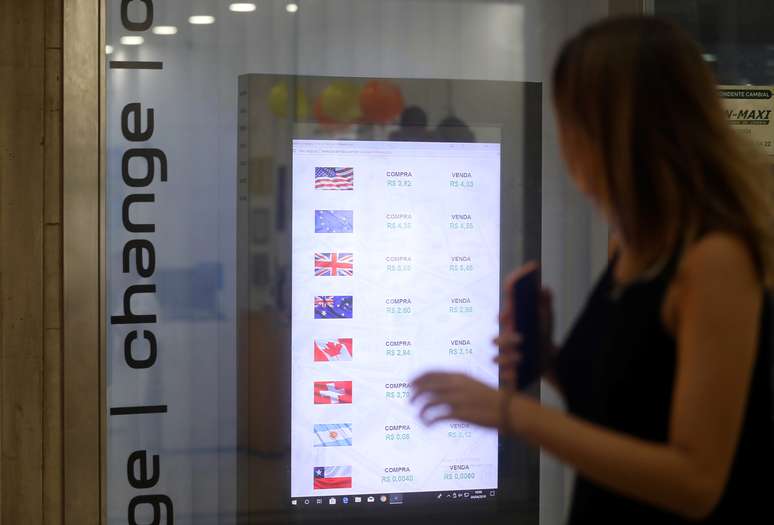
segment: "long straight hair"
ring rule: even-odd
[[[624,242],[649,264],[666,259],[678,248],[677,243],[691,244],[708,231],[724,231],[740,237],[748,244],[763,283],[773,284],[774,251],[771,176],[759,154],[727,124],[713,75],[692,39],[672,23],[655,17],[636,16],[606,19],[589,27],[564,45],[553,72],[553,95],[560,122],[578,132],[599,157],[601,173],[592,174],[599,198],[604,201]]]

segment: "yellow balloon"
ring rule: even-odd
[[[268,101],[270,109],[275,116],[282,118],[288,118],[288,107],[289,91],[287,83],[283,81],[274,85],[270,91]],[[306,119],[309,113],[309,105],[304,92],[299,86],[296,91],[296,104],[295,109],[297,118]]]
[[[360,118],[361,114],[359,101],[360,89],[356,84],[348,81],[335,81],[328,86],[323,92],[321,96],[321,101],[322,111],[328,116],[339,122],[351,122]]]

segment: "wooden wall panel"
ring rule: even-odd
[[[0,6],[0,175],[0,525],[63,523],[62,428],[62,207],[62,0],[1,0]]]
[[[0,524],[42,523],[43,407],[44,288],[43,269],[43,216],[45,129],[44,107],[45,93],[44,0],[7,0],[0,3],[0,111],[3,116],[0,131],[0,381],[1,419],[0,428]]]
[[[103,415],[100,313],[100,226],[102,222],[100,212],[100,68],[104,55],[100,45],[100,2],[96,0],[66,0],[63,5],[63,157],[62,162],[63,308],[66,313],[63,319],[63,378],[62,389],[64,488],[64,520],[66,524],[96,525],[101,522],[103,488],[101,474]]]
[[[44,220],[44,281],[45,299],[44,322],[43,404],[43,493],[42,504],[44,525],[62,525],[64,517],[63,506],[63,451],[62,382],[63,372],[62,345],[62,186],[62,44],[62,0],[45,0],[45,23],[44,27],[46,83],[45,109]]]

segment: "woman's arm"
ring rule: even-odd
[[[510,328],[506,328],[493,342],[499,348],[499,354],[492,360],[500,367],[500,384],[505,387],[511,389],[516,388],[516,368],[521,358],[518,348],[521,343],[521,337]],[[553,362],[559,351],[549,340],[542,348],[542,351],[549,351],[549,358],[551,363],[550,367],[543,371],[541,378],[555,388],[559,393],[563,394],[560,384],[558,380]]]
[[[613,491],[692,518],[698,518],[705,515],[711,507],[710,490],[703,486],[701,472],[695,472],[689,458],[678,449],[670,444],[658,444],[646,441],[596,425],[553,408],[541,405],[536,401],[525,396],[513,396],[510,404],[511,430],[529,443],[540,447],[573,467],[584,476]]]
[[[669,299],[673,306],[667,308],[677,340],[678,356],[668,444],[652,443],[604,428],[544,406],[524,396],[514,394],[507,408],[512,431],[532,444],[539,446],[575,467],[582,475],[614,491],[690,518],[700,518],[710,513],[723,493],[736,449],[756,354],[762,293],[749,253],[742,243],[728,236],[712,235],[696,244],[686,254]],[[475,381],[454,376],[454,387],[444,384],[443,374],[429,374],[415,381],[417,395],[429,394],[429,406],[446,405],[449,413],[437,419],[463,419],[495,427],[501,420],[487,408],[497,404],[498,394],[493,390],[485,394]]]

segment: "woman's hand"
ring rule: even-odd
[[[419,416],[422,421],[429,425],[446,420],[457,420],[469,422],[483,427],[501,427],[502,397],[508,394],[491,387],[464,374],[454,373],[430,372],[415,379],[412,383],[413,391],[412,402],[420,401],[422,405]]]
[[[516,389],[517,383],[516,372],[518,364],[521,358],[521,354],[519,350],[521,342],[521,336],[510,328],[502,331],[493,341],[498,348],[498,355],[493,358],[494,362],[499,366],[499,370],[500,384],[505,390],[512,391]]]
[[[536,262],[529,262],[512,272],[506,279],[504,287],[505,299],[500,318],[501,332],[493,342],[499,347],[499,354],[493,360],[499,365],[501,390],[495,389],[464,374],[454,373],[430,372],[415,379],[412,383],[414,392],[412,402],[419,400],[422,404],[419,418],[429,425],[444,420],[460,420],[487,427],[502,427],[503,421],[505,396],[511,396],[517,383],[516,368],[521,357],[519,351],[521,336],[514,330],[513,287],[517,280],[526,274],[539,268]],[[552,341],[553,319],[551,292],[543,287],[541,291],[539,309],[542,344],[544,351],[555,353],[555,348]]]

